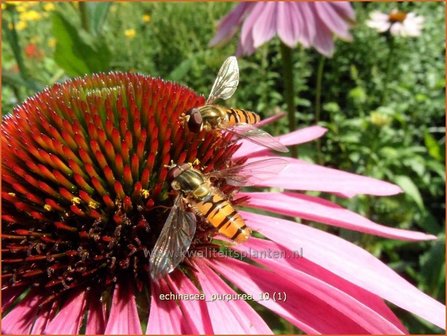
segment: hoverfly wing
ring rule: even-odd
[[[288,162],[286,159],[278,158],[270,158],[251,162],[221,170],[212,172],[208,174],[210,177],[221,178],[225,179],[227,184],[235,186],[249,186],[263,183],[261,182],[278,174],[281,170],[285,168]]]
[[[152,279],[156,280],[173,271],[183,260],[189,248],[196,229],[196,219],[193,213],[185,211],[182,197],[179,195],[177,197],[152,251],[150,258],[150,271]]]
[[[279,152],[288,152],[287,147],[282,144],[272,136],[268,133],[250,124],[237,124],[236,126],[224,129],[226,131],[234,134],[239,137],[244,138],[259,145],[272,149]]]
[[[212,104],[216,99],[220,99],[227,100],[233,95],[237,88],[239,81],[239,70],[237,61],[236,57],[232,56],[226,59],[221,67],[219,71],[212,87],[211,92],[205,104]]]

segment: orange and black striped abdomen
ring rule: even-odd
[[[228,122],[229,126],[231,126],[242,123],[251,124],[255,124],[259,122],[260,120],[260,116],[253,112],[244,110],[245,109],[238,109],[232,108],[227,110]]]
[[[214,193],[208,200],[201,201],[194,204],[195,209],[204,217],[208,220],[208,222],[216,228],[219,233],[239,243],[247,240],[251,234],[251,230],[246,226],[244,221],[231,204],[230,202],[225,199],[218,193]]]

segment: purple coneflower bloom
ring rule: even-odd
[[[312,47],[325,56],[332,56],[334,49],[333,34],[349,42],[352,38],[349,29],[355,18],[355,14],[349,2],[283,2],[246,2],[239,4],[219,22],[217,34],[209,44],[216,45],[228,41],[236,32],[238,27],[242,25],[239,45],[237,55],[250,55],[260,46],[277,35],[283,43],[293,49],[299,43],[305,47]]]
[[[437,326],[444,327],[444,306],[423,293],[365,250],[332,234],[288,220],[248,211],[240,211],[248,226],[258,234],[244,243],[236,245],[223,238],[201,218],[197,218],[197,230],[186,258],[173,272],[157,281],[151,280],[148,257],[163,226],[175,196],[167,182],[168,164],[199,161],[206,171],[217,170],[237,162],[276,157],[263,147],[243,141],[242,145],[233,141],[230,135],[204,131],[199,134],[189,132],[179,120],[181,113],[204,104],[204,98],[177,84],[136,74],[112,73],[79,78],[49,88],[29,99],[4,120],[1,127],[2,152],[2,305],[3,309],[2,334],[196,334],[271,334],[272,330],[247,301],[251,298],[307,333],[402,334],[408,332],[383,300],[388,301],[421,317]],[[315,190],[350,197],[360,194],[384,196],[399,193],[400,189],[392,184],[286,157],[287,166],[276,175],[267,176],[257,185],[286,188],[287,192],[242,192],[222,182],[220,189],[233,204],[314,221],[389,238],[413,241],[435,239],[433,236],[380,225],[324,199],[304,194],[304,190]],[[294,145],[320,138],[326,130],[318,126],[305,128],[277,138],[285,145]]]

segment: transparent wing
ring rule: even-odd
[[[211,92],[205,104],[212,104],[216,99],[220,99],[227,100],[232,96],[236,90],[239,82],[239,70],[237,61],[236,57],[232,56],[226,59],[221,67],[219,71],[212,87]]]
[[[287,160],[280,158],[270,158],[261,160],[255,161],[221,170],[212,172],[206,175],[212,177],[225,179],[229,185],[238,186],[247,186],[261,184],[265,180],[280,173],[286,166],[288,162]]]
[[[152,252],[150,258],[150,270],[152,279],[156,279],[160,278],[174,270],[183,259],[189,248],[196,229],[196,219],[193,213],[185,211],[182,197],[179,195],[176,199]]]
[[[268,133],[250,124],[239,124],[233,127],[227,128],[226,127],[225,131],[235,134],[239,137],[244,138],[262,146],[272,149],[279,152],[288,152],[287,147],[282,144]]]

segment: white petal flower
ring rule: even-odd
[[[384,13],[376,11],[375,11],[370,14],[370,18],[371,19],[366,22],[367,26],[376,30],[380,32],[384,32],[388,30],[389,29],[391,25],[388,19],[388,15]]]
[[[408,37],[416,37],[420,35],[423,27],[424,22],[424,18],[415,14],[411,12],[407,13],[402,11],[397,10],[393,10],[388,14],[377,11],[373,11],[370,15],[370,19],[366,21],[366,25],[371,28],[376,30],[381,33],[387,32],[389,31],[391,35],[395,36]]]

